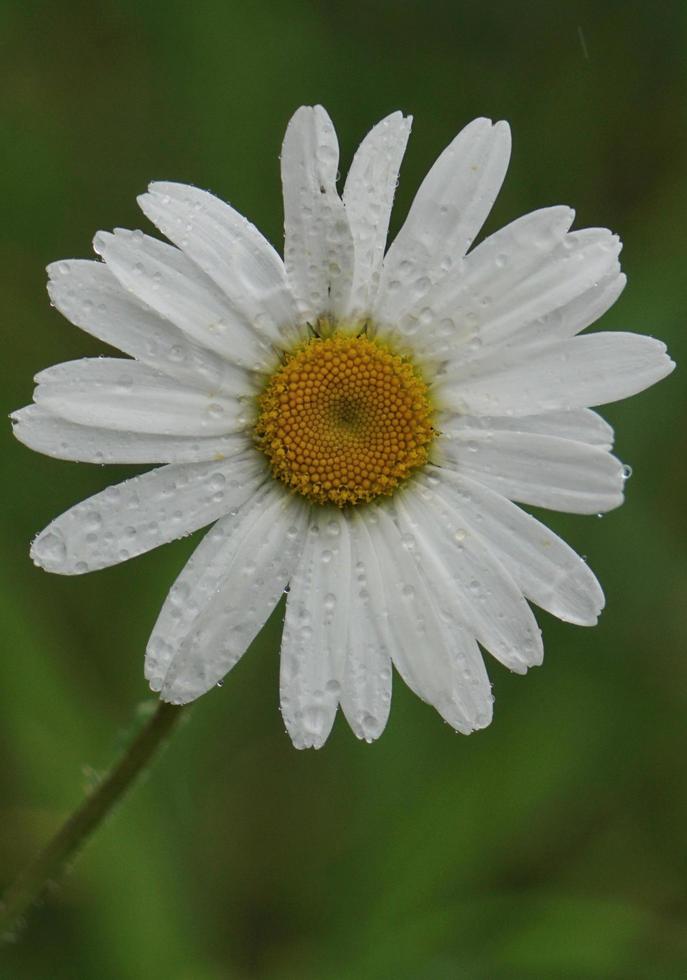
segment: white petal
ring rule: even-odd
[[[189,337],[232,363],[248,370],[269,371],[277,364],[277,356],[271,345],[246,322],[212,280],[208,277],[178,249],[136,231],[117,229],[114,234],[99,232],[94,238],[94,247],[121,284],[148,307],[174,324]]]
[[[618,238],[605,229],[585,229],[567,235],[560,245],[552,250],[538,269],[492,301],[491,296],[483,296],[479,302],[470,301],[454,315],[454,320],[461,328],[457,343],[449,359],[448,371],[492,356],[492,350],[506,344],[522,351],[524,344],[561,340],[573,335],[591,323],[617,298],[624,282],[618,260],[621,245]],[[468,322],[472,330],[472,340],[466,341]]]
[[[409,533],[401,531],[382,507],[371,507],[365,511],[365,520],[380,567],[384,583],[384,603],[394,642],[391,659],[408,686],[421,698],[434,706],[448,723],[465,734],[488,725],[491,719],[491,700],[490,685],[482,659],[472,634],[458,622],[446,619],[424,574],[424,562],[421,566],[408,548]]]
[[[63,574],[80,574],[122,562],[189,533],[216,520],[249,498],[265,478],[264,466],[254,451],[225,461],[164,466],[109,488],[76,505],[56,519],[37,536],[32,545],[31,555],[35,563],[48,571]]]
[[[271,481],[241,508],[236,517],[224,517],[211,531],[192,559],[194,566],[179,577],[164,606],[148,645],[146,673],[154,690],[160,690],[162,699],[179,704],[193,700],[217,684],[237,662],[260,630],[280,598],[298,560],[305,534],[307,509],[304,503],[286,494]]]
[[[112,430],[74,423],[53,415],[35,403],[13,413],[14,434],[19,441],[30,448],[54,458],[102,464],[179,463],[221,459],[245,450],[247,443],[246,435],[240,434],[195,438],[187,436],[167,436],[159,434]]]
[[[645,389],[671,372],[675,365],[666,354],[665,345],[652,337],[620,332],[600,332],[535,347],[496,350],[477,362],[468,362],[437,380],[434,389],[443,407],[460,413],[479,415],[529,415],[599,405],[622,399]]]
[[[417,296],[409,306],[403,290],[388,293],[381,317],[384,322],[394,324],[400,337],[412,337],[413,347],[424,356],[441,360],[455,352],[455,348],[476,339],[478,326],[488,307],[508,298],[514,287],[548,262],[568,230],[575,214],[569,207],[561,206],[542,209],[523,216],[491,235],[466,256],[453,264],[436,283]]]
[[[441,451],[448,465],[512,500],[531,505],[575,513],[592,514],[610,510],[623,503],[623,464],[607,451],[598,447],[557,437],[527,432],[489,430],[456,432],[452,439],[442,438]]]
[[[122,286],[104,262],[85,260],[65,260],[48,265],[49,276],[48,291],[55,307],[73,323],[104,342],[187,385],[224,390],[236,394],[251,391],[250,379],[246,373],[192,340],[170,322],[153,312]]]
[[[562,340],[576,335],[598,320],[616,301],[624,289],[626,282],[626,276],[618,271],[619,267],[618,263],[612,263],[607,272],[602,274],[589,286],[566,302],[535,318],[527,321],[511,334],[507,335],[507,341],[514,346],[521,343],[533,344],[540,341]]]
[[[492,125],[489,119],[476,119],[464,128],[440,156],[423,181],[415,197],[406,220],[385,258],[376,310],[381,314],[387,309],[388,293],[402,293],[409,306],[450,268],[464,256],[491,209],[505,175],[510,154],[510,129],[505,121]]]
[[[34,394],[35,402],[50,412],[75,423],[125,431],[144,432],[167,435],[216,436],[244,429],[247,423],[246,408],[237,399],[218,394],[206,394],[196,388],[183,387],[180,383],[133,360],[112,358],[85,358],[56,365],[41,372],[35,377],[38,384]]]
[[[482,542],[465,534],[461,515],[430,487],[418,483],[399,499],[399,512],[408,514],[405,525],[413,540],[413,545],[442,612],[471,631],[483,647],[512,671],[523,674],[530,666],[541,664],[543,657],[541,634],[531,610],[522,593],[504,567]]]
[[[195,621],[207,608],[227,578],[229,561],[236,550],[244,533],[252,528],[273,487],[272,481],[266,481],[235,510],[223,517],[206,533],[170,589],[151,634],[146,653],[145,675],[153,690],[160,691],[171,662],[177,656]]]
[[[390,653],[393,643],[384,602],[383,585],[378,562],[362,517],[355,509],[350,519],[351,560],[352,570],[348,647],[343,675],[341,698],[342,709],[356,736],[369,742],[379,737],[387,723],[391,703],[392,671]]]
[[[303,551],[290,583],[281,651],[280,684],[281,711],[287,728],[296,748],[322,747],[332,727],[339,699],[348,639],[350,579],[351,562],[349,534],[345,517],[338,511],[312,513]]]
[[[344,317],[348,310],[354,259],[353,239],[344,206],[335,186],[340,152],[335,131],[329,116],[321,106],[304,106],[298,109],[288,124],[282,148],[281,161],[285,219],[285,262],[288,280],[303,317],[312,323],[322,314]]]
[[[440,428],[442,433],[450,438],[459,433],[468,433],[474,431],[517,431],[557,437],[588,444],[608,450],[613,446],[614,434],[612,427],[596,413],[588,408],[562,412],[551,412],[540,415],[513,417],[465,416],[456,415],[441,421]],[[438,455],[441,456],[441,440],[438,444]]]
[[[419,480],[428,486],[437,487],[427,482],[427,476],[433,476],[441,482],[438,491],[453,508],[463,524],[461,533],[482,541],[504,567],[527,598],[560,619],[580,625],[594,625],[604,605],[604,596],[598,581],[584,560],[546,526],[497,493],[458,473],[433,467]]]
[[[155,182],[150,185],[149,192],[138,198],[140,206],[149,219],[221,288],[240,315],[268,340],[278,345],[291,335],[298,318],[296,306],[288,288],[284,266],[282,259],[257,228],[233,208],[210,193],[188,185],[168,182]]]
[[[349,309],[352,315],[364,316],[370,311],[378,286],[392,206],[401,162],[410,132],[412,117],[404,117],[401,112],[394,112],[375,126],[361,143],[354,157],[345,183],[343,198],[354,242],[354,269]]]

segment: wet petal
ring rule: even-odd
[[[343,198],[354,242],[354,261],[353,280],[348,312],[355,316],[364,316],[370,312],[378,286],[392,206],[401,162],[409,136],[412,118],[403,116],[401,112],[394,112],[375,126],[362,142],[355,155],[345,183]]]
[[[268,341],[279,346],[294,339],[293,328],[297,321],[296,306],[289,290],[282,259],[255,226],[231,207],[210,193],[188,185],[169,182],[153,182],[148,193],[139,197],[139,203],[146,216],[200,268],[220,288],[243,319]]]
[[[34,393],[34,402],[51,413],[78,424],[118,430],[179,436],[217,436],[245,429],[249,417],[245,405],[235,398],[217,393],[207,394],[196,388],[190,388],[133,360],[110,358],[86,358],[60,364],[40,372],[36,377],[38,385]]]
[[[442,617],[428,567],[419,555],[411,553],[407,545],[412,528],[402,512],[400,529],[382,507],[368,509],[366,524],[379,563],[384,585],[384,597],[394,644],[391,652],[394,664],[407,685],[421,698],[432,705],[453,728],[466,734],[491,723],[492,703],[490,686],[483,662],[473,635],[462,623]]]
[[[375,310],[380,320],[389,320],[390,294],[395,294],[394,303],[400,298],[408,308],[464,256],[490,211],[505,175],[510,155],[510,131],[506,122],[499,122],[494,125],[487,119],[476,119],[463,129],[439,157],[423,181],[412,204],[407,218],[385,258],[381,283]]]
[[[592,445],[529,432],[486,430],[457,431],[452,439],[444,438],[441,444],[441,453],[447,465],[513,500],[532,505],[575,513],[592,514],[609,511],[623,502],[624,470],[621,462],[604,449]]]
[[[175,703],[192,701],[216,685],[237,662],[262,627],[278,601],[296,565],[305,536],[307,509],[302,502],[285,494],[273,484],[264,484],[260,491],[244,503],[235,517],[225,517],[210,531],[169,594],[148,645],[146,674],[154,690],[161,690],[162,699]]]
[[[546,526],[497,493],[464,475],[433,467],[428,473],[440,481],[439,492],[459,516],[461,524],[457,531],[463,538],[469,535],[484,544],[503,566],[527,598],[560,619],[580,625],[594,625],[604,604],[604,596],[598,581],[584,560]],[[427,476],[422,477],[423,484],[436,487],[436,480],[430,485]]]
[[[338,704],[344,670],[350,615],[350,577],[351,561],[348,525],[341,512],[318,509],[312,511],[303,551],[290,583],[281,651],[280,686],[281,710],[287,728],[296,748],[319,748],[324,744],[332,727]]]
[[[182,537],[212,522],[237,507],[252,495],[265,478],[264,468],[253,452],[226,461],[164,466],[111,487],[79,503],[58,517],[37,536],[32,545],[31,556],[35,563],[51,572],[70,575],[92,571],[125,561],[165,543]]]
[[[158,371],[162,372],[188,386],[217,389],[237,393],[251,390],[250,378],[245,372],[195,341],[171,322],[153,311],[123,287],[104,262],[85,260],[65,260],[48,265],[49,280],[48,292],[56,308],[73,323],[94,336]]]
[[[313,324],[322,315],[343,316],[347,313],[353,274],[354,256],[353,238],[344,206],[335,186],[339,157],[338,143],[332,122],[322,106],[302,106],[294,115],[288,125],[282,148],[281,161],[285,219],[285,262],[289,284],[299,306],[302,317]]]
[[[246,450],[248,441],[244,434],[196,437],[163,435],[156,433],[120,431],[73,423],[52,414],[34,403],[12,414],[14,436],[22,443],[32,449],[58,459],[102,464],[173,463],[199,462],[205,460],[220,460]]]

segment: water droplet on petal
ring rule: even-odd
[[[50,532],[35,540],[33,547],[33,553],[38,560],[39,564],[55,564],[64,561],[66,554],[66,546],[61,535],[55,532]]]

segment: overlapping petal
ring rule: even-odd
[[[237,398],[217,393],[208,394],[197,389],[183,386],[178,382],[136,361],[116,358],[86,358],[56,365],[41,372],[36,376],[35,402],[53,414],[75,423],[122,431],[143,432],[165,435],[216,436],[245,429],[249,417],[246,405]]]
[[[410,131],[412,118],[403,116],[401,112],[394,112],[378,123],[363,140],[354,157],[344,186],[343,199],[353,239],[354,249],[354,262],[352,282],[347,313],[353,317],[363,317],[370,313],[378,288],[392,206],[398,178],[398,173]]]
[[[337,137],[330,118],[321,106],[303,106],[294,114],[287,127],[281,154],[281,167],[284,201],[285,235],[285,263],[289,284],[298,304],[301,317],[314,324],[319,316],[345,317],[348,311],[354,268],[354,244],[346,210],[336,188],[339,153]]]
[[[434,385],[437,397],[446,409],[463,414],[519,416],[564,411],[605,404],[636,394],[669,374],[675,368],[662,342],[647,336],[621,332],[604,332],[583,335],[547,344],[496,350],[477,361],[469,361],[438,377]]]
[[[281,649],[280,684],[281,711],[288,730],[296,748],[321,747],[331,730],[339,701],[348,644],[351,555],[348,525],[341,511],[319,511],[312,514],[300,559],[291,577]]]
[[[264,465],[252,452],[228,460],[163,466],[109,488],[72,507],[48,525],[33,541],[31,551],[34,562],[49,571],[67,575],[81,574],[120,563],[165,543],[182,537],[211,523],[249,499],[266,477]]]
[[[308,511],[302,502],[279,492],[273,483],[268,483],[244,503],[235,516],[225,516],[208,534],[169,594],[149,642],[146,661],[146,672],[152,687],[171,703],[185,703],[195,699],[218,683],[241,657],[264,624],[284,591],[298,559],[305,535]]]
[[[459,512],[426,485],[417,493],[407,493],[399,502],[399,511],[406,515],[404,527],[414,540],[414,548],[443,613],[468,630],[497,659],[514,672],[523,673],[531,666],[542,663],[543,650],[540,632],[531,610],[517,586],[501,562],[475,539],[463,533],[464,526]]]
[[[245,451],[246,440],[244,435],[238,433],[216,436],[165,435],[156,433],[109,429],[71,422],[53,414],[37,404],[32,404],[12,414],[14,434],[25,446],[58,459],[101,464],[152,464],[198,462],[206,460],[220,460]]]
[[[583,559],[543,524],[497,493],[463,474],[432,467],[420,480],[424,486],[440,495],[454,511],[459,523],[453,535],[463,541],[469,536],[484,544],[503,566],[526,597],[562,620],[580,625],[594,625],[604,604],[603,592],[596,578]]]
[[[623,499],[624,471],[622,463],[605,449],[589,444],[537,433],[490,429],[457,431],[451,439],[443,438],[440,450],[447,464],[497,491],[509,499],[536,506],[584,514],[594,514],[608,511],[620,505]]]
[[[394,311],[401,312],[402,303],[409,307],[464,256],[490,211],[506,172],[510,154],[510,131],[506,122],[499,122],[494,125],[487,119],[476,119],[463,129],[439,157],[423,181],[415,197],[405,222],[389,249],[385,260],[375,312],[388,323]]]
[[[415,529],[412,521],[405,522],[403,513],[399,527],[383,509],[375,507],[366,514],[366,524],[380,567],[383,583],[383,600],[393,638],[392,660],[405,682],[420,697],[434,707],[449,724],[465,734],[488,725],[491,719],[492,703],[490,684],[474,637],[464,625],[443,615],[432,580],[428,578],[424,561],[419,562],[408,546]]]
[[[244,322],[250,324],[257,334],[278,347],[293,341],[298,318],[296,305],[289,289],[282,259],[255,226],[231,207],[210,193],[191,186],[169,182],[155,182],[150,185],[148,193],[140,196],[138,200],[143,211],[168,239],[176,244],[222,291]]]
[[[56,308],[73,323],[104,342],[115,347],[146,365],[171,377],[188,386],[215,389],[235,394],[250,391],[250,378],[246,373],[211,350],[195,341],[171,322],[153,311],[122,286],[105,263],[88,260],[64,260],[48,266],[48,292]]]
[[[493,234],[462,258],[448,266],[434,283],[428,279],[412,298],[397,290],[388,292],[379,313],[382,326],[402,338],[411,338],[413,349],[422,356],[442,360],[476,337],[481,318],[487,307],[508,296],[513,288],[551,260],[551,255],[562,241],[574,218],[574,212],[569,208],[563,206],[542,209],[521,217]]]
[[[351,583],[347,649],[341,688],[341,707],[350,726],[359,738],[369,741],[376,739],[384,730],[390,710],[392,681],[392,665],[390,654],[394,646],[387,608],[384,599],[384,586],[379,562],[363,517],[354,512],[350,520],[351,564]]]
[[[94,246],[118,281],[141,302],[167,320],[200,345],[218,354],[230,363],[250,371],[270,371],[277,362],[277,356],[271,343],[251,326],[210,278],[177,248],[136,231],[118,229],[113,233],[98,232],[94,240]]]
[[[535,415],[512,417],[503,416],[499,417],[455,415],[442,419],[440,432],[450,440],[458,436],[476,432],[519,432],[543,435],[580,442],[606,449],[611,449],[615,437],[612,427],[595,412],[589,409],[576,409],[569,411],[551,412]],[[437,457],[441,458],[444,443],[441,439],[435,450]]]

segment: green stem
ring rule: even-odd
[[[142,771],[171,732],[183,712],[180,708],[161,701],[157,708],[118,761],[112,767],[106,776],[66,821],[43,850],[17,877],[5,893],[0,904],[0,940],[12,939],[23,918],[33,904],[41,898],[49,886],[55,882]]]

